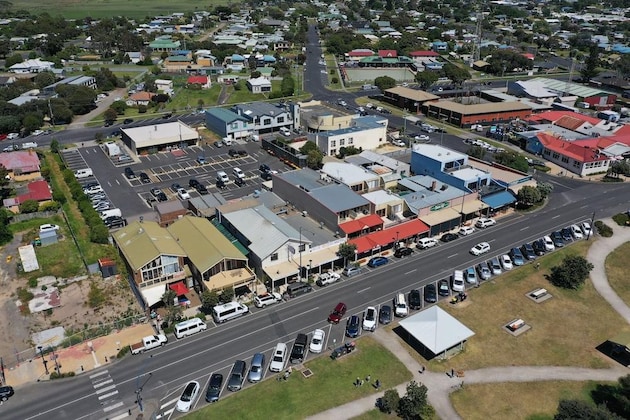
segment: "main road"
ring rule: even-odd
[[[349,309],[348,314],[359,313],[368,305],[382,305],[390,302],[395,293],[408,291],[450,276],[453,270],[470,266],[493,256],[507,252],[510,248],[538,238],[558,228],[590,219],[594,213],[598,219],[627,210],[630,187],[624,184],[595,184],[560,178],[544,177],[556,187],[548,204],[533,214],[516,214],[502,219],[496,226],[422,252],[417,252],[409,258],[392,261],[387,265],[376,269],[367,269],[360,275],[325,288],[318,288],[310,294],[260,310],[253,310],[252,314],[220,326],[211,326],[206,332],[178,341],[172,338],[168,345],[149,354],[125,358],[99,370],[71,379],[36,383],[20,388],[10,400],[0,407],[0,417],[4,419],[97,419],[110,418],[114,411],[108,412],[95,388],[93,375],[108,375],[115,390],[118,411],[136,408],[136,392],[141,385],[143,401],[159,401],[158,406],[165,407],[167,401],[174,402],[186,381],[197,380],[202,384],[203,394],[210,372],[220,371],[226,373],[235,359],[248,360],[254,352],[269,352],[277,342],[290,342],[299,331],[307,333],[317,328],[327,328],[329,346],[344,339],[342,326],[325,327],[328,313],[339,300],[345,301]],[[63,143],[83,141],[97,129],[80,129],[57,134]],[[473,258],[468,250],[475,244],[482,241],[489,242],[493,251],[488,255]],[[331,95],[307,76],[307,85],[317,97],[325,98]],[[318,66],[320,51],[316,50],[307,54],[307,69]],[[195,405],[203,405],[203,395]],[[313,41],[311,29],[308,40]]]

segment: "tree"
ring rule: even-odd
[[[39,204],[36,200],[32,199],[31,199],[23,201],[19,206],[20,213],[32,213],[37,212],[39,208]]]
[[[111,105],[110,109],[114,109],[116,111],[117,115],[124,115],[125,111],[128,107],[126,103],[121,100],[117,100],[119,101],[114,101]]]
[[[524,186],[518,191],[517,196],[519,203],[525,206],[531,206],[543,200],[541,193],[536,187],[528,186]]]
[[[24,116],[22,123],[25,133],[29,133],[38,129],[42,127],[43,121],[43,116],[32,113],[29,113]]]
[[[295,86],[295,82],[292,76],[288,75],[282,78],[281,87],[282,96],[291,96],[294,94]]]
[[[8,180],[9,173],[7,169],[1,164],[0,165],[0,187],[5,187],[9,182],[9,178]]]
[[[210,312],[214,306],[218,305],[219,301],[219,296],[215,290],[210,291],[206,289],[202,292],[201,296],[202,310],[206,313]]]
[[[520,171],[525,173],[528,172],[529,166],[526,158],[513,152],[505,151],[495,154],[495,161],[498,163]]]
[[[422,89],[426,89],[438,80],[439,76],[438,73],[431,71],[418,71],[415,77],[416,82],[419,83]]]
[[[231,287],[225,287],[221,292],[220,296],[220,300],[225,303],[231,302],[234,298],[234,289]]]
[[[353,261],[356,257],[356,253],[354,252],[358,249],[357,248],[356,244],[350,243],[343,243],[339,245],[339,248],[337,254],[344,259],[344,267],[348,265],[348,260],[352,259]]]
[[[537,188],[540,193],[543,200],[547,198],[550,195],[554,188],[553,184],[545,182],[542,182],[538,183]]]
[[[12,241],[13,239],[13,234],[9,227],[9,221],[11,216],[9,210],[2,208],[0,210],[0,245],[3,245]]]
[[[50,144],[50,148],[53,153],[58,153],[59,149],[59,141],[56,139],[52,139]]]
[[[37,87],[41,89],[54,83],[55,81],[55,77],[53,73],[48,71],[42,71],[44,72],[37,73],[33,80]]]
[[[603,405],[611,412],[624,418],[630,418],[630,375],[626,375],[626,376],[619,378],[617,385],[600,384],[590,393],[595,403],[599,405]]]
[[[374,84],[383,92],[388,89],[392,88],[396,86],[396,80],[388,76],[379,76],[381,77],[377,77],[374,81]]]
[[[307,160],[306,162],[308,167],[312,169],[319,169],[321,166],[323,160],[323,156],[322,152],[318,149],[316,149],[308,152],[307,156]]]
[[[427,387],[422,384],[419,384],[412,380],[407,386],[407,391],[405,395],[400,398],[397,413],[400,417],[406,420],[412,420],[425,418],[432,411],[427,402]]]
[[[20,63],[24,61],[23,57],[18,53],[15,53],[5,59],[5,68],[7,68],[7,69],[13,65],[16,64]]]
[[[613,420],[620,419],[622,418],[612,414],[604,407],[591,405],[586,402],[578,400],[560,400],[557,413],[554,417],[554,420]]]
[[[90,241],[94,243],[103,244],[107,244],[108,242],[109,232],[106,226],[102,222],[97,224],[90,227]]]
[[[399,405],[400,397],[396,389],[390,389],[386,390],[383,396],[380,400],[381,402],[379,406],[380,411],[384,412],[389,414],[397,410]]]
[[[180,305],[174,303],[174,301],[177,296],[176,292],[170,289],[169,289],[162,295],[162,300],[165,305],[166,309],[166,313],[165,322],[170,325],[180,320],[182,313],[182,309]]]
[[[480,146],[474,145],[470,147],[466,153],[470,156],[479,159],[483,159],[485,155],[485,149]]]
[[[622,174],[626,175],[630,174],[630,164],[624,160],[620,160],[622,161],[614,161],[611,165],[608,171],[608,175],[618,178],[620,174]]]
[[[581,75],[584,80],[588,81],[595,77],[600,73],[598,68],[600,63],[598,46],[596,44],[592,43],[589,48],[589,54],[586,59],[584,65],[581,70]]]
[[[112,122],[116,120],[118,116],[118,114],[116,110],[110,107],[110,108],[107,109],[104,114],[104,120],[107,122]]]
[[[569,289],[579,289],[586,280],[594,266],[581,256],[574,255],[565,257],[560,265],[552,267],[549,277],[550,282],[558,287]]]

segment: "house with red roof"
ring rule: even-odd
[[[29,183],[26,187],[26,191],[13,198],[8,198],[3,200],[4,207],[15,213],[19,213],[19,205],[28,200],[36,200],[40,205],[52,200],[52,192],[50,187],[45,180],[37,180]]]
[[[7,169],[9,178],[14,181],[26,181],[41,178],[40,165],[40,161],[36,152],[31,150],[27,151],[16,151],[0,154],[0,165]]]
[[[415,59],[416,58],[435,58],[440,57],[440,54],[434,51],[428,50],[417,50],[419,51],[414,51],[409,53],[409,57],[410,56]]]
[[[348,60],[353,61],[358,61],[366,57],[370,57],[375,55],[374,51],[373,51],[369,49],[355,49],[345,54]]]
[[[203,89],[207,89],[211,87],[211,79],[207,76],[203,75],[200,75],[196,76],[189,76],[187,80],[187,84],[190,85],[198,85]]]
[[[378,56],[382,58],[394,58],[398,57],[397,51],[395,50],[379,50],[378,52]]]

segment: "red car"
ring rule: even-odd
[[[328,318],[328,322],[336,324],[338,324],[345,314],[347,309],[346,304],[342,302],[341,302],[336,305],[336,306],[331,314],[330,314]]]

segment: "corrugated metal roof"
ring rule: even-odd
[[[183,257],[187,255],[178,242],[170,234],[166,229],[160,227],[156,222],[148,221],[140,222],[136,221],[121,229],[113,234],[114,239],[123,253],[130,266],[135,270],[140,269],[154,259],[161,255],[176,256]]]
[[[122,128],[121,131],[132,139],[136,145],[136,148],[141,148],[170,143],[175,143],[179,141],[196,140],[199,138],[198,132],[185,124],[178,121],[176,122],[157,124],[131,128]]]
[[[530,106],[521,102],[513,101],[515,102],[507,102],[487,103],[466,105],[446,100],[444,101],[438,101],[429,103],[429,106],[466,115],[485,114],[503,112],[525,110],[531,110]]]
[[[242,121],[247,122],[247,119],[240,116],[236,113],[230,110],[223,108],[211,108],[206,110],[206,114],[212,115],[214,117],[226,123],[231,123],[235,121]]]
[[[336,213],[342,212],[342,211],[355,209],[369,204],[368,201],[345,185],[333,184],[314,190],[310,192],[311,196],[313,197],[330,210]]]
[[[413,100],[422,101],[434,100],[439,99],[439,97],[430,93],[420,90],[410,88],[401,86],[398,86],[393,88],[387,89],[385,92],[391,93],[406,98]]]
[[[601,90],[573,83],[569,83],[565,81],[546,78],[536,78],[532,81],[540,81],[549,89],[585,98],[596,96],[606,96],[610,94]]]

